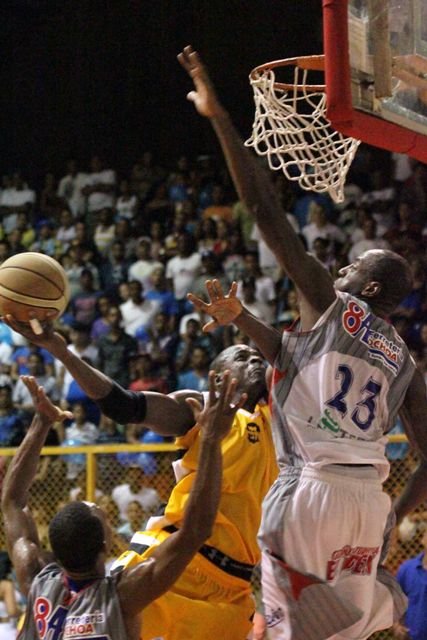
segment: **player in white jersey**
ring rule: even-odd
[[[241,200],[246,204],[279,265],[293,281],[299,293],[300,321],[293,331],[282,334],[249,314],[236,297],[236,285],[224,296],[218,281],[208,281],[209,304],[189,295],[196,307],[213,317],[204,330],[232,322],[251,337],[274,368],[271,390],[273,432],[280,472],[264,503],[260,540],[263,551],[262,573],[263,595],[269,638],[280,640],[367,639],[374,631],[388,627],[400,616],[406,602],[393,577],[381,567],[386,529],[394,514],[398,520],[427,498],[427,402],[424,382],[401,339],[385,318],[412,288],[408,262],[393,252],[381,250],[368,251],[343,270],[334,284],[328,271],[307,252],[288,221],[267,173],[244,146],[219,100],[198,54],[188,47],[177,57],[194,82],[195,90],[187,95],[201,115],[208,117],[217,135]],[[411,443],[420,455],[420,463],[393,509],[389,498],[381,488],[389,469],[385,454],[385,436],[399,411]]]
[[[222,474],[221,440],[228,434],[236,412],[246,401],[245,393],[236,404],[231,404],[236,392],[236,380],[231,381],[229,372],[225,372],[218,393],[213,370],[209,377],[209,396],[204,408],[195,400],[189,401],[201,430],[199,464],[180,528],[157,547],[149,559],[112,577],[105,577],[105,563],[110,549],[111,531],[103,513],[96,505],[73,501],[58,512],[49,524],[49,537],[54,556],[49,560],[40,546],[34,521],[27,506],[28,493],[37,469],[41,449],[53,423],[73,416],[53,405],[32,376],[22,378],[31,393],[36,411],[31,425],[8,469],[2,489],[2,506],[8,551],[15,569],[21,591],[28,601],[24,624],[19,636],[23,640],[60,640],[67,638],[138,640],[140,636],[142,610],[171,587],[211,533],[220,497]]]

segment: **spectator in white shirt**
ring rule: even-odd
[[[201,255],[195,249],[196,244],[193,235],[188,232],[183,232],[178,235],[177,244],[178,254],[169,260],[166,267],[166,277],[172,284],[175,297],[185,310],[186,294],[191,292],[195,281],[201,270]]]
[[[137,260],[132,263],[129,268],[129,280],[138,280],[143,286],[144,290],[148,290],[152,287],[151,276],[156,269],[162,269],[163,267],[161,262],[153,260],[150,255],[151,244],[149,238],[141,238],[138,243],[136,251]]]
[[[84,185],[82,189],[82,193],[87,199],[87,212],[93,213],[105,208],[113,208],[115,201],[115,196],[116,176],[114,170],[105,168],[103,160],[98,155],[92,157],[90,165],[91,171],[86,177]]]
[[[143,508],[146,515],[152,515],[161,504],[160,496],[155,489],[145,486],[145,475],[143,469],[137,465],[133,465],[128,467],[126,474],[126,482],[115,487],[111,494],[113,499],[119,507],[121,520],[125,522],[127,518],[127,509],[130,502],[137,501]]]
[[[362,230],[365,237],[362,238],[351,247],[348,253],[348,257],[349,263],[353,263],[356,259],[359,256],[366,251],[374,249],[390,249],[390,246],[388,242],[382,238],[377,236],[377,224],[374,218],[370,217],[367,217],[362,224]]]
[[[130,297],[127,301],[120,305],[120,310],[122,315],[123,325],[125,332],[134,337],[138,329],[149,327],[154,317],[160,309],[160,305],[158,301],[145,299],[143,295],[143,288],[140,282],[136,280],[129,281],[129,289]]]
[[[344,244],[346,240],[346,235],[338,226],[333,224],[328,221],[325,209],[322,205],[313,201],[310,205],[309,210],[309,224],[305,225],[302,230],[302,234],[307,244],[307,250],[312,252],[314,240],[319,237],[327,239],[332,243]]]
[[[82,190],[86,183],[87,174],[77,170],[77,165],[75,160],[72,159],[67,162],[67,171],[66,175],[62,177],[59,183],[57,193],[59,197],[66,201],[74,217],[77,218],[85,213],[85,198],[82,192]]]
[[[2,216],[2,224],[5,234],[11,233],[16,227],[18,213],[22,212],[29,213],[34,205],[36,198],[35,192],[28,187],[24,181],[20,172],[13,173],[10,187],[3,190],[0,195],[0,212]]]

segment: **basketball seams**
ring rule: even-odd
[[[0,315],[11,314],[20,322],[28,322],[31,317],[36,317],[39,321],[43,321],[51,310],[56,318],[64,312],[69,300],[69,286],[66,274],[61,264],[53,258],[36,252],[25,252],[8,258],[0,267]]]
[[[61,289],[56,282],[44,274],[29,268],[16,265],[17,266],[10,266],[2,267],[2,271],[3,273],[10,270],[17,270],[32,274],[42,279],[53,286],[59,293],[59,297],[63,296],[65,289],[65,281],[64,284],[64,289]],[[11,291],[16,292],[11,288],[7,286],[7,285],[1,284],[1,286]],[[39,298],[42,299],[50,299],[54,300],[58,298]],[[36,298],[39,296],[31,296]],[[30,295],[29,293],[24,295]]]

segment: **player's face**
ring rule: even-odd
[[[372,250],[374,251],[368,251],[362,254],[351,264],[340,269],[338,278],[334,284],[336,290],[356,295],[361,293],[363,289],[372,279],[370,275],[371,267],[373,261],[381,257],[381,251]]]
[[[224,369],[230,369],[231,377],[237,379],[239,392],[247,392],[257,386],[265,388],[265,377],[266,367],[260,353],[254,349],[246,345],[237,345],[229,349],[228,357],[224,363]]]

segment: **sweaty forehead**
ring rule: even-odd
[[[239,357],[244,356],[248,358],[253,355],[258,355],[258,352],[253,348],[243,344],[237,345],[230,347],[225,353],[225,361],[232,363],[235,360]]]

